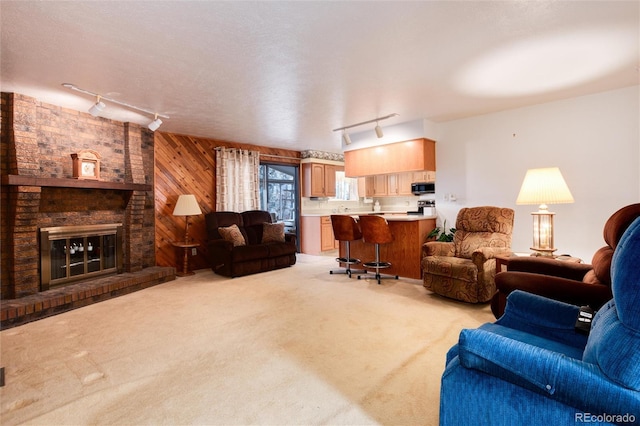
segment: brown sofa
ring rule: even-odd
[[[521,257],[515,258],[509,262],[508,271],[498,273],[495,278],[497,291],[491,302],[491,310],[498,319],[504,312],[508,295],[515,290],[521,290],[575,305],[588,305],[597,310],[605,303],[612,298],[611,283],[611,264],[614,251],[624,232],[640,214],[640,203],[626,206],[615,212],[605,223],[603,234],[606,245],[595,252],[591,264],[576,263],[540,257]]]
[[[285,233],[283,224],[272,224],[272,219],[269,212],[260,210],[253,210],[240,213],[223,211],[208,213],[205,217],[208,236],[208,257],[211,268],[215,273],[229,277],[237,277],[287,267],[296,264],[296,235]]]

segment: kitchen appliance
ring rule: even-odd
[[[408,211],[407,214],[410,215],[418,215],[431,216],[435,216],[435,202],[434,198],[429,200],[418,200],[418,211]]]
[[[414,195],[435,194],[435,183],[431,182],[415,182],[411,184],[411,191]]]

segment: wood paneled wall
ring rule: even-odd
[[[185,217],[173,217],[172,212],[180,194],[195,194],[204,215],[190,218],[189,236],[200,244],[197,255],[190,258],[190,268],[195,269],[204,269],[209,267],[207,260],[206,245],[207,239],[204,214],[215,211],[215,147],[221,146],[255,150],[261,152],[261,162],[288,164],[299,164],[300,152],[296,151],[263,147],[249,144],[237,143],[171,133],[155,132],[155,201],[156,221],[155,225],[156,263],[161,266],[180,266],[177,249],[170,242],[182,241],[184,237]],[[295,157],[290,159],[280,157]]]

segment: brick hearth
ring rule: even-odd
[[[2,329],[9,328],[109,299],[170,281],[175,279],[175,267],[156,267],[144,268],[140,271],[109,276],[76,283],[41,292],[17,299],[3,300],[0,310],[0,325]]]

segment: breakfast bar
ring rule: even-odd
[[[394,239],[392,243],[380,245],[380,257],[382,261],[390,262],[393,266],[380,271],[385,274],[396,275],[407,278],[421,279],[421,266],[422,246],[428,235],[435,227],[436,216],[408,215],[386,214],[382,216],[387,220]],[[375,260],[375,245],[360,240],[350,242],[350,253],[351,257],[360,259],[363,263]],[[341,257],[346,256],[346,244],[341,241],[339,251]]]

